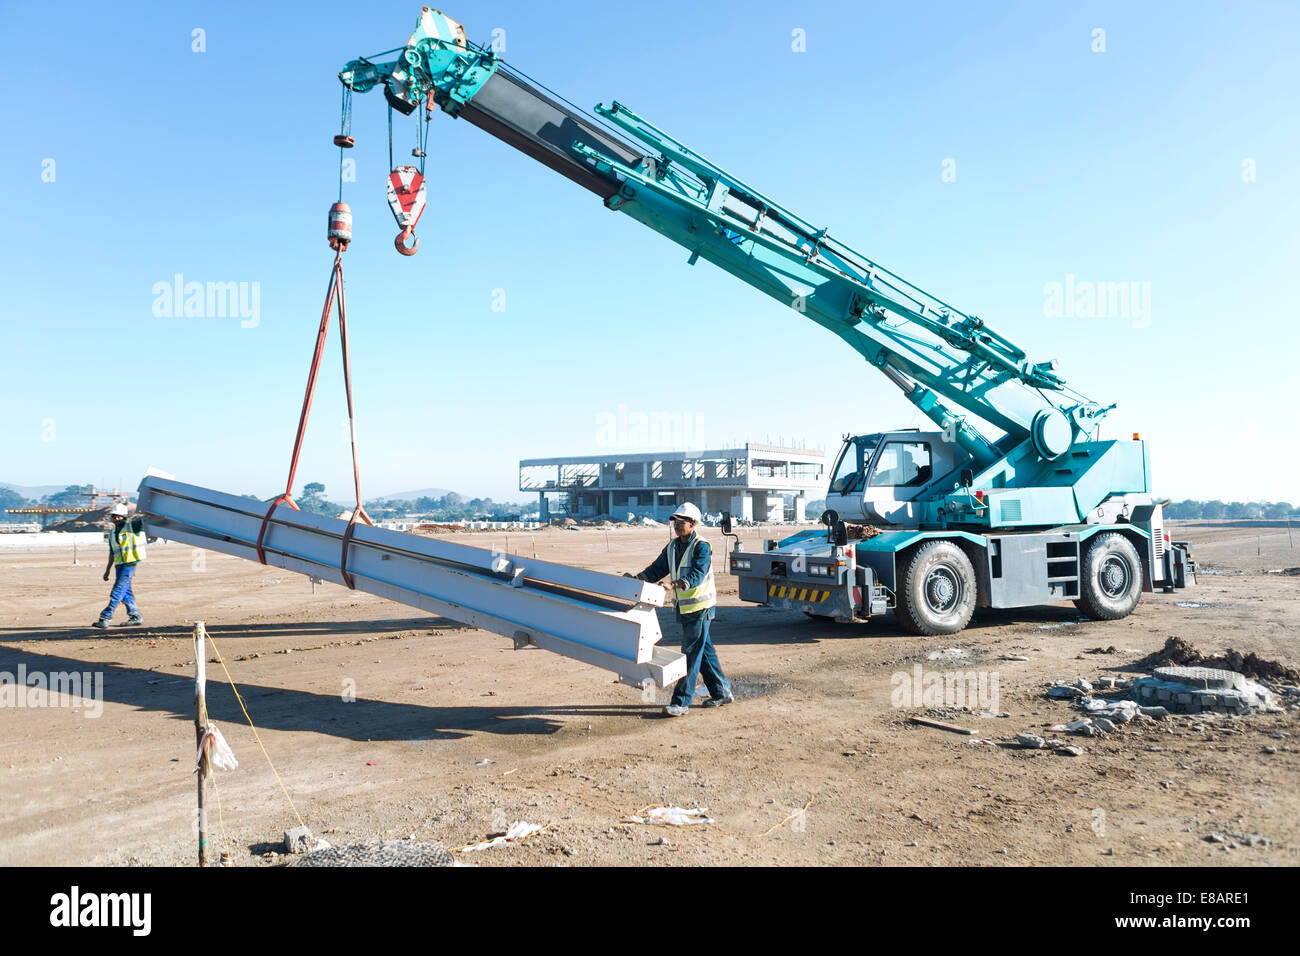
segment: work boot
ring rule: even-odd
[[[735,698],[732,692],[728,691],[724,697],[718,698],[711,698],[704,702],[703,706],[710,708],[720,707],[730,703],[734,702]]]
[[[109,627],[109,620],[101,617],[96,620],[92,625],[92,627],[103,629]]]
[[[682,705],[669,704],[664,708],[662,713],[666,716],[671,717],[679,717],[687,714],[689,707]]]
[[[139,614],[130,616],[125,626],[138,626],[142,625],[142,618]]]

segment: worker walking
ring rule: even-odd
[[[709,544],[694,532],[702,516],[699,508],[692,503],[685,503],[671,517],[673,537],[658,558],[636,578],[654,583],[668,577],[677,619],[683,628],[682,650],[687,662],[687,674],[676,684],[670,703],[664,708],[664,714],[673,717],[685,715],[694,696],[697,677],[702,677],[710,694],[706,707],[722,706],[734,700],[731,688],[723,674],[710,638],[709,627],[715,613],[716,596]]]
[[[118,503],[109,511],[114,526],[107,534],[110,550],[108,563],[102,579],[108,581],[110,569],[116,568],[116,579],[110,595],[109,602],[92,626],[99,628],[108,628],[118,603],[124,603],[128,614],[127,625],[139,625],[143,622],[132,591],[132,579],[139,564],[144,560],[146,536],[143,519],[138,517],[128,519],[128,509],[125,503]]]

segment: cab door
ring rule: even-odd
[[[861,509],[867,521],[888,524],[914,526],[920,519],[921,501],[927,498],[937,479],[949,474],[954,469],[955,445],[952,441],[945,442],[941,433],[911,431],[888,434],[882,437],[873,456],[861,494]]]

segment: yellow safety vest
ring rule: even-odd
[[[113,528],[107,533],[115,566],[119,566],[138,563],[146,557],[145,541],[146,535],[142,518],[127,519],[120,529]],[[137,533],[131,529],[136,521],[140,523],[140,529]]]
[[[673,590],[674,605],[679,613],[690,614],[716,606],[716,596],[713,571],[711,563],[704,579],[698,586],[683,591]],[[697,535],[692,537],[684,552],[680,561],[675,560],[675,548],[678,539],[672,539],[667,546],[667,554],[670,582],[678,580],[682,577],[680,572],[682,567],[690,567],[689,563],[696,545],[700,539]]]

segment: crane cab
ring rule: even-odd
[[[923,503],[946,478],[968,463],[969,455],[943,432],[904,429],[846,438],[834,466],[827,497],[827,506],[845,518],[874,524],[914,526],[921,520]]]

